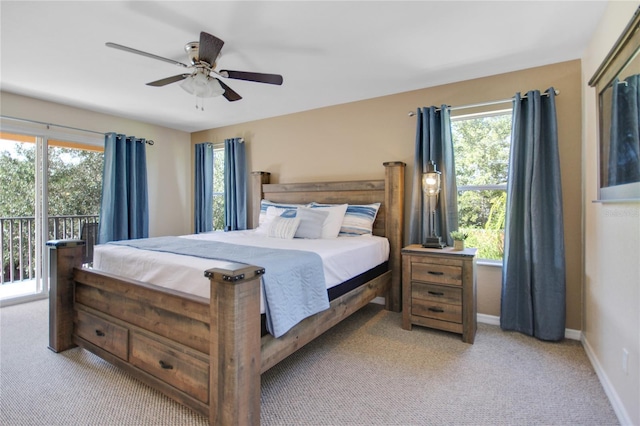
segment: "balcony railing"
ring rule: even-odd
[[[0,257],[2,261],[2,274],[0,274],[0,284],[34,279],[36,275],[36,268],[41,266],[36,265],[36,256],[35,217],[9,217],[0,219]],[[97,223],[99,215],[74,215],[70,216],[49,216],[48,221],[49,234],[47,240],[81,238],[82,226],[87,223]]]

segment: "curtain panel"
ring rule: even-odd
[[[213,230],[213,166],[213,145],[210,143],[195,144],[195,183],[194,206],[194,213],[195,233],[208,232]]]
[[[225,198],[225,230],[230,231],[247,229],[247,175],[245,146],[244,141],[240,138],[225,139],[225,165],[224,176]]]
[[[503,261],[501,311],[500,321],[502,329],[516,331],[545,340],[557,341],[565,337],[565,257],[561,183],[554,88],[550,88],[544,97],[539,91],[531,91],[524,97],[517,93],[514,99],[511,148],[507,189],[504,256]]]
[[[100,244],[112,241],[142,238],[148,238],[148,204],[146,158],[146,140],[115,133],[106,133],[105,141],[103,178],[98,240]]]
[[[442,237],[442,241],[451,246],[453,242],[449,233],[458,228],[457,188],[455,174],[455,167],[451,129],[450,109],[444,104],[439,108],[434,106],[417,109],[417,119],[411,204],[410,217],[410,226],[408,244],[424,244],[429,230],[430,199],[424,192],[422,186],[422,175],[427,169],[427,165],[431,160],[436,164],[437,170],[441,172],[441,189],[436,201],[435,234]]]

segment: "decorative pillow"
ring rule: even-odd
[[[294,236],[298,228],[301,220],[297,217],[290,218],[279,216],[275,216],[271,222],[269,229],[268,236],[273,238],[292,239]]]
[[[349,204],[345,213],[342,224],[340,229],[339,236],[353,236],[372,235],[373,225],[381,203],[373,203],[366,205],[353,205]]]
[[[329,215],[329,211],[322,211],[318,209],[314,209],[303,207],[297,209],[297,213],[296,215],[300,220],[300,224],[295,234],[295,238],[317,239],[322,238],[323,225]]]
[[[269,206],[266,210],[266,214],[262,215],[261,213],[261,219],[259,226],[255,230],[256,234],[264,235],[268,235],[270,225],[274,218],[282,215],[286,211],[291,211],[295,212],[295,209],[292,210],[284,208]],[[294,215],[291,217],[295,217],[295,213]]]
[[[329,215],[323,225],[322,238],[325,239],[336,238],[339,234],[343,219],[348,206],[348,204],[334,205],[319,204],[314,202],[315,203],[311,203],[311,208],[329,212]]]

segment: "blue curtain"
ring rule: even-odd
[[[440,109],[434,106],[417,109],[417,120],[410,218],[409,244],[421,244],[425,242],[428,232],[429,215],[430,209],[429,204],[430,200],[425,194],[422,187],[422,174],[426,172],[429,161],[434,161],[438,170],[441,174],[441,187],[436,206],[435,232],[449,245],[454,244],[448,232],[458,229],[457,188],[455,174],[455,168],[451,130],[450,110],[445,104]]]
[[[245,146],[241,138],[225,139],[225,165],[224,176],[225,198],[225,230],[231,231],[236,230],[243,230],[247,229],[247,176]]]
[[[539,91],[530,91],[524,98],[518,92],[514,99],[510,163],[507,186],[507,194],[500,322],[502,329],[516,331],[545,340],[557,341],[563,339],[565,332],[565,260],[561,183],[554,88],[550,88],[544,97]]]
[[[213,230],[213,145],[210,143],[195,144],[195,204],[194,208],[195,212],[195,233],[208,232]]]
[[[112,241],[144,238],[148,238],[148,205],[146,159],[146,140],[114,133],[107,133],[105,137],[104,164],[98,240],[100,244]]]
[[[607,184],[603,186],[612,186],[640,181],[640,124],[639,119],[640,115],[640,76],[633,75],[622,81],[614,80],[612,88],[612,100],[611,123]]]

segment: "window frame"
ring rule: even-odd
[[[451,116],[451,122],[470,120],[474,119],[506,115],[512,115],[513,108],[511,107],[480,112]],[[478,192],[483,191],[504,191],[506,194],[507,188],[507,183],[502,184],[472,185],[457,185],[457,192],[470,191]],[[503,261],[494,259],[482,258],[478,258],[478,264],[493,266],[502,266]],[[452,137],[452,143],[454,147],[454,163],[455,161],[455,142]],[[511,140],[509,144],[511,146]]]

